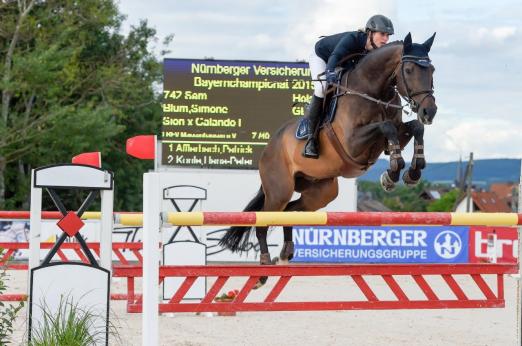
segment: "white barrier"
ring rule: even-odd
[[[105,331],[105,339],[97,341],[97,345],[108,345],[112,244],[113,208],[113,173],[90,166],[69,164],[40,167],[32,171],[30,224],[29,281],[28,337],[30,342],[34,331],[42,325],[47,316],[55,316],[59,309],[80,309],[76,312],[87,311],[94,317],[89,327],[93,335],[101,335],[100,329]],[[40,254],[42,189],[46,190],[62,216],[57,224],[63,232],[53,247],[42,261]],[[80,218],[100,192],[101,203],[100,262],[96,260],[79,231],[84,225]],[[89,264],[70,262],[52,261],[67,237],[75,237],[80,244],[85,256],[89,259]],[[88,196],[75,213],[69,210],[61,200],[57,190],[77,190],[79,189],[90,191]]]

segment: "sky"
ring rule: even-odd
[[[433,123],[425,128],[425,149],[427,162],[441,162],[467,160],[470,152],[474,152],[474,159],[505,158],[522,158],[522,1],[518,0],[442,0],[434,1],[412,0],[372,0],[358,1],[336,0],[169,0],[119,0],[120,12],[128,16],[122,29],[124,33],[141,20],[146,20],[150,26],[156,29],[159,41],[153,49],[160,52],[162,39],[171,33],[175,36],[168,46],[170,58],[199,58],[287,61],[306,60],[319,36],[363,28],[370,15],[381,13],[392,19],[396,33],[391,40],[402,39],[411,31],[414,42],[422,43],[435,32],[437,33],[430,55],[435,68],[434,83],[438,111]],[[404,153],[405,160],[411,158],[412,148],[407,148]]]

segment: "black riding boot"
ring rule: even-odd
[[[302,154],[304,157],[316,159],[319,157],[319,145],[318,141],[319,127],[322,117],[323,99],[314,95],[308,108],[307,116],[310,122],[310,128],[311,132],[308,137],[307,143],[305,145]]]

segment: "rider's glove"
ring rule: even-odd
[[[331,70],[328,70],[325,72],[326,80],[329,84],[336,83],[337,81],[337,75],[335,71]]]

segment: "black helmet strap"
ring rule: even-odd
[[[373,48],[373,49],[377,49],[378,48],[374,42],[373,37],[374,31],[368,30],[368,34],[370,38],[370,43]]]

